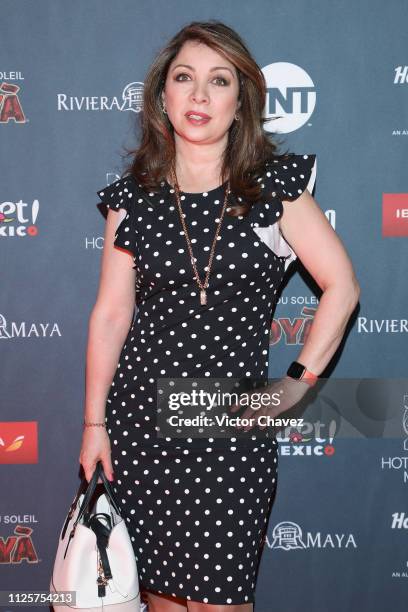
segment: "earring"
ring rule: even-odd
[[[239,116],[238,118],[237,114],[235,114],[234,118],[237,122],[239,120]]]
[[[162,108],[163,113],[167,114],[167,112],[163,103]]]

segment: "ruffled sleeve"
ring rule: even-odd
[[[108,213],[108,208],[117,211],[121,208],[125,209],[127,213],[117,228],[114,240],[114,244],[119,247],[129,251],[135,256],[135,225],[134,220],[135,210],[134,212],[135,190],[132,177],[122,177],[122,178],[102,189],[97,191],[97,193],[101,201],[96,206],[106,220]]]
[[[316,175],[316,154],[311,154],[297,155],[293,154],[285,158],[277,159],[272,161],[267,164],[267,170],[264,179],[267,195],[277,196],[281,200],[295,201],[306,189],[311,193],[314,187]]]
[[[266,214],[259,213],[262,218],[261,223],[251,223],[254,230],[267,247],[284,262],[284,271],[286,271],[290,264],[297,259],[296,253],[285,239],[277,222],[283,214],[283,206],[282,201],[294,201],[307,189],[311,194],[315,185],[316,173],[316,154],[297,155],[293,154],[284,158],[274,159],[267,163],[265,173],[261,180],[265,203]]]

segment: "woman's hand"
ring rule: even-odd
[[[114,478],[113,469],[111,461],[111,451],[110,440],[105,427],[94,427],[84,427],[79,462],[83,467],[86,479],[88,483],[91,479],[96,468],[97,461],[101,461],[106,478],[111,482]],[[98,478],[98,483],[102,482],[102,478]]]
[[[304,396],[310,388],[309,384],[301,380],[297,380],[285,375],[285,377],[267,386],[259,388],[247,394],[249,400],[247,408],[241,416],[240,414],[240,419],[254,419],[252,426],[251,422],[245,426],[237,425],[238,430],[242,427],[244,431],[248,431],[253,425],[257,425],[262,430],[267,426],[258,422],[258,417],[263,416],[275,418],[280,414],[288,410],[298,403]],[[262,402],[256,399],[256,404],[262,403],[259,408],[252,407],[251,402],[251,397],[254,393],[262,396]],[[235,404],[230,407],[232,413],[237,412],[241,407],[238,399],[238,404]],[[270,399],[266,398],[269,394]]]

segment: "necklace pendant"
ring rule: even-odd
[[[207,303],[207,297],[205,289],[202,289],[200,292],[200,304],[202,305],[206,305]]]

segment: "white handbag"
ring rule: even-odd
[[[90,610],[94,612],[112,606],[111,610],[140,612],[140,595],[138,573],[133,547],[124,520],[121,516],[112,488],[103,471],[100,460],[88,485],[84,479],[72,504],[60,533],[50,585],[50,592],[75,591],[75,604],[67,602],[68,607],[80,610]],[[91,502],[100,476],[106,491],[99,495],[92,506]],[[54,610],[60,609],[59,605],[54,605]],[[60,610],[68,610],[65,604]],[[55,604],[59,598],[55,595]]]

